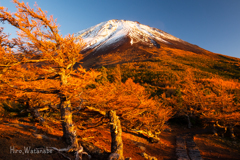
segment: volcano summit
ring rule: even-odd
[[[114,45],[119,46],[115,44],[117,44],[121,41],[125,40],[127,37],[131,40],[130,41],[131,44],[141,42],[145,44],[148,44],[149,46],[154,45],[158,47],[157,42],[161,41],[160,42],[168,44],[171,43],[167,40],[180,41],[182,41],[178,38],[177,38],[158,29],[154,28],[141,24],[137,22],[121,20],[109,20],[111,21],[103,22],[97,25],[81,31],[75,34],[77,35],[74,36],[80,36],[84,39],[87,44],[87,48],[95,49],[100,49],[110,45]]]
[[[140,47],[154,48],[159,49],[163,47],[173,48],[178,49],[189,51],[196,53],[202,53],[209,52],[195,45],[189,43],[171,35],[159,29],[151,27],[141,24],[138,22],[129,21],[125,20],[108,20],[110,21],[100,23],[95,26],[89,28],[81,31],[80,31],[74,35],[77,37],[81,36],[86,44],[82,52],[84,56],[84,61],[104,55],[118,51],[125,51],[130,49],[136,51],[133,53],[138,53]]]

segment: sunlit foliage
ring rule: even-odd
[[[102,110],[110,110],[108,109],[116,110],[120,116],[123,124],[129,128],[134,129],[139,129],[153,132],[158,134],[162,131],[164,124],[172,115],[172,111],[171,107],[166,106],[161,103],[158,97],[150,98],[150,94],[146,92],[145,88],[139,84],[133,82],[133,80],[129,78],[123,83],[121,80],[121,73],[120,66],[117,66],[114,71],[113,82],[109,81],[106,74],[102,74],[96,83],[92,84],[93,88],[88,88],[84,93],[86,97],[85,98],[87,101],[87,105],[90,105]],[[103,72],[106,72],[106,68],[102,68]]]

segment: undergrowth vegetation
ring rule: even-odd
[[[116,70],[121,70],[121,79],[123,83],[128,81],[130,77],[134,82],[139,84],[145,88],[146,92],[153,98],[153,97],[164,106],[171,108],[174,117],[186,116],[191,122],[198,118],[204,126],[213,126],[213,129],[218,128],[224,128],[225,132],[230,131],[232,139],[235,136],[233,131],[234,127],[239,126],[240,105],[239,101],[240,93],[240,84],[238,79],[240,74],[239,65],[239,59],[231,58],[219,55],[211,59],[201,55],[180,55],[179,53],[171,52],[174,55],[160,58],[156,58],[143,62],[132,62],[124,63],[117,67],[109,67],[100,69],[107,73],[109,80],[113,81]]]
[[[219,55],[216,57],[211,58],[174,49],[168,49],[169,55],[162,55],[162,50],[159,57],[152,58],[148,61],[136,62],[129,62],[116,65],[102,67],[96,70],[98,75],[96,79],[83,88],[78,98],[73,99],[71,103],[73,107],[77,107],[81,103],[85,106],[90,106],[102,111],[116,110],[121,119],[123,126],[130,129],[143,130],[156,135],[160,134],[164,127],[164,125],[170,118],[185,117],[189,121],[189,125],[196,124],[196,120],[205,126],[213,126],[213,128],[224,128],[226,132],[231,130],[231,135],[234,139],[234,127],[239,126],[240,106],[240,84],[238,80],[240,72],[239,67],[239,60]],[[25,93],[25,99],[18,97],[18,102],[21,102],[20,109],[24,106],[29,105],[33,107],[45,106],[51,104],[53,100],[47,99],[42,97],[47,95]],[[82,110],[82,117],[78,115],[73,117],[75,121],[84,120],[81,123],[86,125],[86,121],[97,122],[98,118],[94,119],[94,115],[90,118],[86,118],[85,110]],[[4,103],[1,112],[4,116],[15,115]],[[42,116],[49,117],[58,117],[61,113],[55,110],[42,114]],[[56,96],[53,104],[59,103]],[[25,115],[23,113],[18,115]],[[40,100],[45,99],[45,101]]]

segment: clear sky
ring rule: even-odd
[[[32,7],[35,1],[44,10],[48,11],[48,15],[53,15],[61,26],[60,30],[62,35],[72,34],[95,25],[101,22],[110,20],[111,19],[122,19],[134,21],[160,29],[190,43],[195,44],[203,48],[213,52],[240,58],[240,0],[22,0],[29,3]],[[12,12],[16,11],[15,10],[14,4],[9,0],[1,0],[0,5],[8,8]],[[13,33],[14,31],[11,27],[7,26],[5,32]]]

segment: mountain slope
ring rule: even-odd
[[[137,22],[122,20],[111,20],[109,21],[100,23],[95,26],[89,28],[81,31],[75,34],[76,37],[82,37],[86,44],[85,48],[83,49],[84,61],[95,58],[99,56],[111,53],[118,51],[125,51],[134,48],[136,54],[140,47],[146,47],[150,49],[154,48],[159,49],[164,47],[173,48],[189,51],[200,54],[205,54],[207,55],[211,53],[195,45],[189,43],[171,35],[161,30],[144,25]]]
[[[191,68],[196,69],[207,74],[217,74],[226,78],[230,78],[239,79],[240,75],[240,59],[224,55],[213,53],[197,46],[175,37],[161,30],[144,25],[136,22],[121,20],[110,20],[76,33],[75,36],[81,36],[86,43],[86,45],[82,52],[84,58],[82,61],[82,66],[89,68],[95,68],[103,66],[135,62],[153,62],[159,65],[169,64],[171,69]]]

